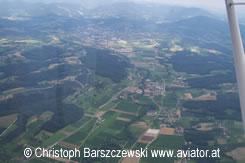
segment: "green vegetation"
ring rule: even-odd
[[[217,96],[217,100],[215,101],[186,101],[183,105],[183,107],[187,108],[187,110],[186,112],[190,113],[195,117],[197,117],[212,116],[218,119],[222,119],[231,120],[229,119],[241,121],[240,109],[240,105],[239,98],[237,93],[225,93],[227,94],[222,94]],[[233,111],[231,115],[230,112],[225,112],[226,109],[232,109]]]
[[[81,59],[86,65],[88,67],[94,70],[95,70],[96,74],[104,77],[108,77],[113,81],[118,82],[127,76],[127,72],[126,72],[125,68],[129,67],[129,64],[127,59],[125,57],[122,61],[122,57],[121,59],[117,56],[113,55],[109,55],[110,51],[96,49],[94,48],[86,48],[87,55],[85,57]]]
[[[163,148],[174,149],[181,149],[183,144],[184,144],[184,137],[180,136],[176,136],[172,135],[171,136],[167,135],[159,135],[157,139],[151,144],[152,148],[157,147]]]
[[[191,123],[190,125],[191,121],[193,121],[193,118],[189,118],[185,117],[185,118],[180,119],[182,120],[177,121],[176,125],[179,125],[184,127],[185,128],[190,128],[191,127]]]
[[[184,51],[176,52],[176,55],[172,56],[170,60],[170,63],[172,63],[175,70],[179,72],[185,72],[191,74],[199,74],[203,75],[208,74],[212,71],[215,70],[225,70],[232,67],[232,62],[228,62],[230,61],[224,59],[224,56],[212,55],[205,56],[201,56],[195,53],[185,50]]]
[[[96,119],[95,119],[91,121],[88,124],[82,128],[77,132],[64,140],[64,141],[68,142],[72,144],[75,144],[80,145],[82,141],[86,138],[93,127],[96,121]]]
[[[98,8],[88,9],[86,4],[82,6],[58,4],[39,4],[23,2],[11,9],[9,2],[0,3],[0,131],[0,162],[14,162],[23,161],[23,151],[25,147],[47,147],[54,145],[56,150],[66,145],[57,144],[62,141],[81,148],[88,147],[95,149],[136,149],[148,147],[148,149],[186,149],[190,148],[209,149],[222,148],[222,157],[218,159],[194,159],[187,162],[236,162],[233,158],[225,154],[239,147],[244,147],[245,143],[239,100],[237,89],[234,65],[228,37],[227,26],[223,21],[202,15],[211,15],[204,11],[198,9],[157,5],[142,5],[127,3],[114,4],[108,7],[106,4]],[[138,143],[139,139],[145,134],[148,129],[161,129],[162,133],[165,127],[175,132],[175,135],[157,135],[156,139],[150,144]],[[76,158],[75,161],[88,163],[93,162],[118,162],[120,158]],[[155,162],[165,162],[174,163],[175,158],[150,158],[141,158],[140,162],[144,163]],[[48,158],[32,158],[29,162],[58,162]],[[245,26],[241,26],[242,32]]]
[[[131,102],[132,101],[126,100],[125,100],[121,102],[120,101],[119,105],[116,106],[116,109],[124,111],[129,112],[137,113],[139,109],[139,105],[136,104]]]
[[[65,131],[70,133],[76,130],[77,128],[72,125],[70,125],[66,127],[65,130]]]
[[[163,105],[166,107],[175,108],[177,104],[177,99],[178,101],[177,96],[175,93],[169,93],[169,95],[168,93],[166,97],[164,97]]]
[[[57,132],[57,133],[53,135],[48,139],[47,139],[43,145],[41,146],[47,147],[47,146],[55,144],[55,143],[65,137],[66,135],[62,133]]]

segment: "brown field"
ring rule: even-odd
[[[4,116],[0,117],[0,127],[5,127],[6,128],[14,122],[17,118],[18,114],[10,114],[12,115]]]
[[[160,134],[163,135],[175,135],[175,129],[173,128],[161,128],[160,130]]]
[[[36,122],[38,119],[36,116],[34,117],[29,121],[27,122],[27,126],[28,126],[32,123]]]
[[[176,113],[180,119],[182,117],[181,114],[181,110],[177,110]]]
[[[41,120],[47,121],[51,119],[53,114],[54,113],[47,114],[49,113],[44,112],[44,113],[40,115],[40,119],[43,119]]]
[[[151,141],[155,138],[154,137],[148,136],[144,136],[140,139],[144,141]]]
[[[144,122],[139,122],[132,125],[133,126],[138,128],[147,129],[149,128],[147,124]]]
[[[106,112],[102,111],[99,111],[96,115],[96,117],[100,117]]]
[[[50,70],[55,68],[56,67],[60,65],[58,64],[52,64],[50,65],[49,65],[48,69],[50,69]]]
[[[213,129],[211,126],[214,124],[212,123],[199,123],[198,126],[197,130],[204,131],[209,131]]]
[[[137,141],[141,143],[147,144],[153,141],[155,137],[151,136],[144,136],[142,137]]]
[[[200,101],[212,100],[216,100],[216,96],[211,96],[211,94],[205,94],[207,95],[203,95],[199,97],[195,98],[195,100]]]
[[[152,142],[158,135],[160,131],[161,130],[155,129],[148,129],[145,133],[138,141],[138,142],[147,144]]]
[[[242,148],[237,148],[234,150],[230,152],[226,153],[226,155],[231,156],[234,160],[241,161],[245,161],[245,154],[244,156],[245,151],[245,147],[240,147]]]
[[[151,136],[155,137],[159,134],[160,130],[156,129],[148,129],[144,135],[147,136]]]
[[[222,138],[218,138],[217,140],[218,144],[222,145],[227,144],[227,141],[226,140]]]
[[[111,109],[111,111],[113,111],[126,114],[131,115],[137,116],[137,114],[136,113],[128,112],[120,110],[115,109]]]
[[[74,150],[74,149],[78,149],[81,148],[77,145],[76,145],[62,141],[58,143],[60,144],[57,145],[59,145],[66,148]]]
[[[7,95],[5,96],[0,96],[0,101],[2,101],[10,99],[14,97],[13,95]]]
[[[15,52],[17,53],[7,55],[11,57],[13,56],[21,58],[26,58],[22,56],[20,52]]]
[[[119,117],[117,117],[116,120],[125,121],[126,122],[130,122],[131,120],[131,119]]]
[[[216,50],[209,50],[209,52],[215,54],[219,54],[220,52]]]
[[[191,93],[184,93],[186,99],[193,99],[193,97]]]
[[[185,49],[180,47],[179,47],[177,48],[171,48],[170,51],[172,52],[183,51]]]
[[[191,52],[199,53],[200,52],[200,48],[198,47],[192,47],[191,50]]]
[[[84,116],[89,117],[94,117],[94,115],[86,114],[84,114]]]
[[[138,163],[140,159],[139,157],[127,157],[123,159],[122,162],[123,163]]]

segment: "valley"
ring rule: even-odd
[[[28,160],[22,156],[25,146],[34,149],[38,147],[61,149],[79,149],[82,153],[84,148],[99,149],[138,149],[142,148],[155,149],[171,149],[175,150],[192,148],[211,149],[221,148],[221,158],[198,158],[194,159],[182,158],[140,158],[135,161],[144,163],[151,162],[233,162],[241,160],[237,155],[238,149],[245,149],[245,141],[233,60],[228,32],[225,22],[211,17],[200,9],[190,18],[177,17],[171,22],[159,23],[159,17],[148,19],[138,18],[132,21],[132,15],[120,17],[109,9],[101,13],[102,8],[98,8],[93,12],[78,16],[61,16],[57,14],[51,14],[47,16],[34,16],[24,20],[0,18],[0,159],[12,161],[47,162],[68,162],[67,158],[38,158],[32,157]],[[82,158],[72,158],[73,162],[130,162],[125,158]]]

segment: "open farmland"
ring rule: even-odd
[[[23,150],[27,147],[33,148],[42,147],[49,149],[79,149],[82,156],[84,147],[94,150],[116,150],[155,149],[164,150],[191,149],[195,148],[212,150],[220,148],[221,158],[131,158],[114,158],[88,157],[73,158],[69,161],[87,163],[114,163],[127,162],[148,163],[159,162],[174,163],[178,162],[193,163],[232,163],[237,161],[244,162],[242,155],[245,144],[240,105],[233,58],[227,21],[214,13],[198,8],[170,5],[141,3],[100,1],[89,0],[75,5],[67,1],[46,3],[46,1],[35,2],[23,1],[0,1],[0,162],[70,162],[65,158],[44,158],[23,158]],[[241,24],[242,37],[244,37],[245,26]]]

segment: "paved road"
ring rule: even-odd
[[[116,100],[117,97],[122,93],[128,89],[130,88],[128,87],[125,88],[117,93],[113,96],[112,97],[111,99],[104,104],[99,107],[99,109],[103,108],[104,107],[113,101]]]

